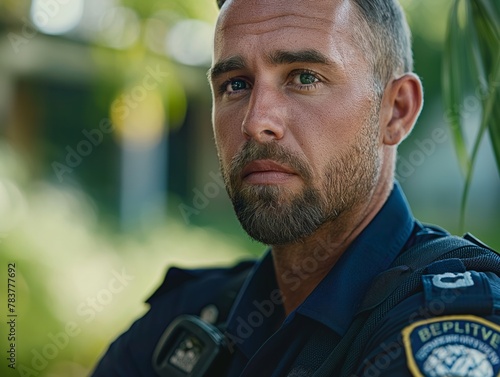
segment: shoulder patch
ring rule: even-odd
[[[482,318],[470,315],[458,315],[433,318],[416,322],[403,329],[402,333],[406,354],[408,367],[414,376],[423,377],[443,377],[447,376],[462,377],[496,377],[500,375],[500,326]]]

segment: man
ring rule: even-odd
[[[421,80],[413,73],[409,31],[401,9],[393,0],[368,1],[360,0],[228,0],[222,5],[216,28],[213,64],[208,74],[213,94],[213,126],[220,164],[228,192],[242,226],[252,238],[270,246],[270,251],[253,266],[230,309],[224,333],[231,349],[224,376],[312,376],[346,335],[358,313],[373,296],[365,297],[376,276],[389,269],[395,260],[412,246],[447,236],[446,231],[421,225],[412,216],[400,187],[393,181],[397,146],[410,133],[422,107]],[[497,295],[495,275],[450,271],[433,267],[429,293],[417,292],[389,311],[361,351],[355,375],[382,376],[478,376],[497,375],[500,367],[500,323],[493,311],[470,309],[462,304],[479,281],[486,287],[484,296],[492,303]],[[156,376],[151,358],[165,357],[187,376],[190,369],[172,359],[191,350],[191,360],[199,360],[193,341],[178,341],[170,346],[160,334],[182,313],[207,318],[207,309],[215,306],[221,311],[220,299],[248,264],[229,269],[186,271],[172,269],[161,288],[150,298],[151,310],[112,345],[95,372],[95,376]],[[427,305],[430,296],[448,287],[464,289],[441,300],[442,310]],[[439,316],[458,303],[463,306],[456,314],[476,314],[472,316]],[[391,281],[384,281],[379,292],[384,292]],[[456,258],[449,266],[462,265]],[[340,375],[339,369],[330,375]]]

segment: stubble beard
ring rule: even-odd
[[[227,170],[221,162],[221,168],[227,191],[232,202],[236,215],[245,231],[254,239],[268,245],[283,245],[295,243],[311,235],[326,223],[332,223],[340,216],[370,197],[380,173],[380,157],[378,153],[378,111],[373,110],[353,144],[341,155],[329,161],[318,188],[313,183],[313,174],[307,163],[302,158],[287,150],[277,142],[262,144],[252,141],[247,142],[242,149],[233,159]],[[285,187],[277,185],[244,185],[241,178],[241,171],[249,162],[262,159],[270,159],[290,167],[303,179],[304,187],[299,193],[295,193]]]

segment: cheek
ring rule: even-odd
[[[355,95],[342,88],[339,92],[318,101],[318,98],[313,98],[305,103],[296,103],[292,105],[293,112],[292,117],[295,127],[289,129],[299,142],[305,153],[318,159],[324,159],[345,149],[353,143],[359,131],[363,126],[369,113],[371,103],[365,96]]]
[[[241,135],[241,127],[235,118],[230,116],[226,116],[223,112],[214,110],[213,123],[213,128],[215,141],[219,156],[224,164],[227,165],[237,152],[243,142]]]

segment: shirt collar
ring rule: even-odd
[[[405,197],[397,181],[388,199],[380,211],[344,253],[329,273],[300,306],[287,317],[285,324],[291,321],[298,314],[304,315],[329,327],[341,336],[345,334],[359,305],[373,278],[388,268],[404,246],[411,234],[415,221]],[[256,265],[242,288],[228,319],[227,331],[238,348],[249,359],[267,339],[280,325],[284,315],[284,310],[281,304],[277,304],[271,300],[277,289],[272,255],[269,250]],[[266,312],[262,310],[264,302],[272,304]]]

